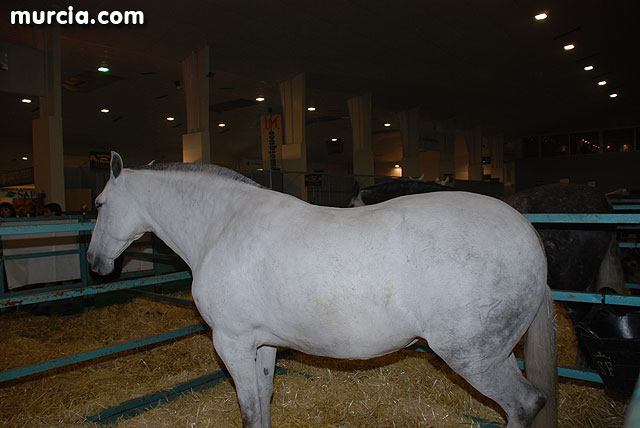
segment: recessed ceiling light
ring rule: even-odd
[[[218,127],[224,127],[227,125],[224,123],[218,123]]]
[[[312,106],[310,106],[306,109],[309,111],[315,111],[316,109],[316,107]]]
[[[391,125],[391,123],[387,123],[389,122],[383,124],[385,125],[382,126],[386,127],[390,127]]]
[[[259,96],[254,99],[259,102],[262,102],[266,99],[262,96]]]
[[[28,159],[28,157],[27,156],[23,156],[21,159],[24,161],[27,161]]]
[[[399,168],[402,167],[398,164],[395,164],[394,166],[395,168]]]
[[[21,101],[24,103],[32,103],[32,100],[28,98],[23,98]]]
[[[584,67],[585,72],[586,71],[590,71],[594,69],[594,66],[592,65],[588,65]]]
[[[333,142],[337,142],[339,140],[336,138],[331,138],[332,143]]]
[[[166,117],[166,120],[169,121],[173,121],[176,119],[174,118],[175,117],[170,116]]]
[[[109,68],[105,66],[102,66],[97,69],[100,72],[106,73],[107,72],[111,70]]]
[[[547,13],[543,12],[539,13],[540,14],[535,15],[535,19],[539,21],[542,20],[546,19],[548,17]]]
[[[576,47],[575,46],[574,44],[568,44],[564,46],[564,50],[567,51],[572,50]]]
[[[257,168],[257,171],[262,172],[263,170],[263,168]]]
[[[615,98],[619,95],[616,93],[612,93],[608,96],[611,98]]]
[[[607,84],[607,81],[606,80],[602,80],[597,83],[599,86],[603,86]]]
[[[102,108],[101,111],[103,113],[108,113],[110,112],[109,108]]]

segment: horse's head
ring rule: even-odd
[[[127,190],[127,174],[123,172],[123,162],[119,154],[112,152],[110,166],[110,178],[102,193],[96,198],[95,205],[99,212],[87,254],[87,259],[93,271],[102,275],[110,273],[113,269],[115,259],[135,240],[142,236],[145,231],[145,223],[139,211],[136,210],[137,204],[133,201],[132,196]]]

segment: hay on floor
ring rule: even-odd
[[[277,364],[289,371],[289,375],[276,376],[272,410],[273,425],[277,427],[403,427],[446,428],[475,426],[466,415],[504,423],[499,408],[468,385],[434,355],[402,351],[393,355],[366,361],[345,361],[314,357],[295,352],[286,353]],[[170,342],[162,346],[105,358],[6,383],[0,385],[0,419],[6,427],[44,427],[101,426],[81,421],[83,417],[90,416],[125,401],[162,390],[220,369],[220,363],[213,349],[209,334],[201,334]],[[0,362],[2,370],[88,350],[202,322],[195,309],[139,298],[127,304],[104,308],[79,315],[64,317],[46,317],[17,313],[0,315],[0,327],[4,333]],[[115,427],[184,427],[195,428],[242,427],[234,388],[229,380],[213,388],[190,394],[128,420],[120,420]],[[559,386],[560,428],[586,427],[605,428],[622,426],[625,405],[622,400],[607,396],[601,387],[574,381],[562,381]],[[570,366],[575,359],[575,336],[563,312],[558,310],[559,361]]]

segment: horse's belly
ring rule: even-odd
[[[387,340],[374,339],[356,336],[346,337],[334,336],[327,340],[318,340],[319,338],[310,338],[295,340],[288,343],[277,344],[276,346],[283,346],[313,355],[335,358],[348,359],[365,359],[372,358],[388,354],[397,351],[410,345],[416,341],[415,336],[409,337],[405,337],[398,335],[392,337]]]
[[[323,316],[314,316],[310,314],[305,318],[298,318],[295,322],[271,326],[267,329],[274,332],[280,343],[272,343],[278,346],[284,346],[311,354],[337,358],[364,359],[387,354],[403,348],[410,344],[419,333],[414,324],[406,319],[406,314],[393,315],[374,310],[367,312],[354,310],[348,312],[323,314]]]

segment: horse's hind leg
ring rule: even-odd
[[[507,428],[529,428],[536,415],[545,404],[546,399],[542,393],[524,378],[512,353],[509,358],[481,373],[467,374],[462,370],[457,372],[480,392],[498,403],[506,412],[508,421]]]
[[[273,380],[275,369],[275,364],[277,348],[268,346],[263,346],[257,349],[257,357],[256,364],[258,388],[258,392],[260,404],[262,423],[262,428],[271,428],[270,411],[270,403],[274,388]]]
[[[255,345],[245,343],[236,339],[231,339],[218,331],[214,336],[214,346],[218,354],[223,361],[234,382],[238,400],[240,407],[243,423],[246,428],[263,428],[257,376],[257,355]]]

